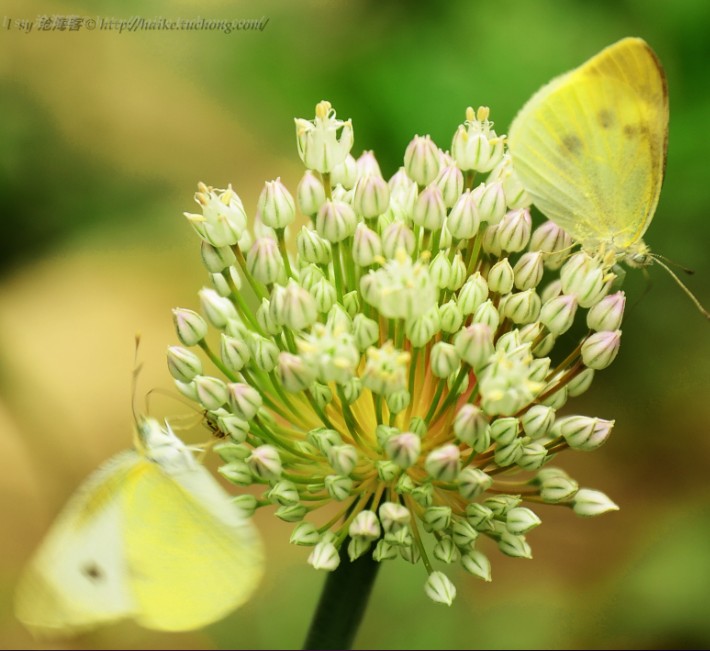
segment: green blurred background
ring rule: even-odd
[[[263,33],[137,32],[22,33],[0,28],[0,396],[0,643],[6,648],[36,645],[11,616],[10,600],[18,571],[67,497],[96,464],[129,444],[133,333],[142,332],[140,392],[171,385],[164,361],[165,346],[175,342],[169,309],[197,306],[196,291],[207,281],[199,262],[197,239],[180,213],[190,209],[197,180],[221,187],[232,182],[252,215],[263,182],[279,176],[294,190],[301,171],[295,148],[293,116],[312,118],[315,102],[329,98],[341,117],[354,119],[355,153],[374,148],[385,174],[393,174],[412,135],[428,133],[445,149],[468,105],[488,104],[501,133],[534,89],[625,35],[644,36],[662,59],[670,83],[671,119],[667,174],[658,211],[646,238],[652,249],[697,271],[687,282],[705,306],[710,306],[710,186],[708,182],[710,5],[706,0],[430,2],[338,2],[334,0],[241,2],[4,1],[3,16],[36,20],[38,15],[246,18],[268,16]],[[492,553],[494,580],[490,585],[457,573],[459,597],[450,609],[429,602],[422,591],[423,570],[401,562],[384,566],[356,644],[368,648],[697,648],[710,646],[710,329],[662,269],[652,267],[648,281],[641,272],[627,275],[629,303],[620,358],[572,408],[618,421],[613,438],[594,455],[570,454],[559,460],[583,484],[608,492],[622,507],[619,513],[586,522],[553,508],[539,509],[545,524],[530,537],[536,559],[523,562]],[[162,636],[126,622],[63,644],[62,648],[299,648],[324,578],[306,565],[307,550],[288,547],[289,527],[269,516],[258,519],[268,547],[269,565],[265,581],[249,605],[207,631]],[[150,411],[167,416],[187,412],[181,404],[155,395]]]

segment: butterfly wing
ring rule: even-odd
[[[124,552],[120,490],[135,472],[141,459],[135,452],[125,452],[114,457],[90,476],[67,503],[33,557],[21,578],[15,593],[15,611],[19,620],[37,635],[71,635],[100,624],[133,615],[136,605],[126,580],[127,566]]]
[[[143,470],[124,495],[125,541],[131,588],[138,605],[136,619],[142,625],[153,629],[175,631],[199,628],[219,619],[246,601],[252,593],[261,578],[263,561],[260,541],[250,521],[244,518],[226,493],[204,467],[197,465],[179,472],[167,472],[157,464],[146,461]]]
[[[536,93],[523,108],[513,122],[508,141],[515,171],[537,207],[587,248],[596,249],[608,242],[618,249],[625,249],[641,238],[652,218],[657,204],[663,177],[667,145],[668,99],[665,77],[659,62],[650,47],[640,38],[627,38],[607,48],[577,69],[555,79]]]

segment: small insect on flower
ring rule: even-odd
[[[90,476],[65,506],[22,575],[15,594],[15,611],[19,620],[38,636],[69,636],[119,619],[132,618],[144,627],[166,631],[182,631],[203,627],[227,615],[250,597],[262,575],[263,558],[261,540],[248,517],[249,513],[237,506],[204,466],[198,464],[191,451],[173,432],[168,424],[162,425],[152,418],[137,417],[134,449],[117,454]],[[173,352],[173,359],[195,360]]]

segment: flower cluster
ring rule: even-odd
[[[251,232],[243,204],[231,187],[223,190],[200,184],[195,197],[201,212],[186,216],[201,239],[201,254],[212,284],[199,292],[201,313],[181,308],[173,311],[180,346],[169,347],[168,366],[179,391],[200,404],[212,429],[223,438],[215,447],[223,459],[220,473],[235,485],[264,488],[235,498],[246,511],[271,507],[279,519],[294,524],[290,542],[312,548],[308,561],[314,568],[334,570],[345,546],[351,560],[370,552],[378,562],[399,557],[427,568],[426,592],[435,602],[452,603],[456,590],[449,578],[431,563],[459,563],[474,576],[490,581],[490,563],[476,542],[487,536],[508,556],[529,558],[532,550],[525,536],[542,522],[531,506],[550,504],[568,506],[579,516],[593,516],[618,508],[602,492],[581,487],[566,472],[547,464],[562,449],[591,450],[606,442],[614,422],[580,415],[559,415],[569,399],[588,390],[596,371],[606,368],[617,356],[625,297],[612,289],[614,277],[602,262],[574,249],[571,238],[551,221],[533,228],[527,195],[513,173],[503,137],[495,133],[487,108],[468,109],[446,153],[427,136],[414,138],[404,153],[404,166],[386,181],[372,152],[352,157],[353,129],[325,101],[318,104],[314,121],[296,120],[298,152],[307,169],[293,196],[279,179],[264,185]],[[562,334],[585,319],[589,330],[581,340],[551,355]]]

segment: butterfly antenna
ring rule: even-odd
[[[688,275],[694,275],[695,271],[691,269],[684,267],[678,263],[669,259],[665,256],[658,254],[652,254],[652,257],[657,261],[662,261],[668,265],[671,265],[676,267]]]
[[[138,363],[138,356],[141,337],[140,333],[136,333],[135,337],[134,358],[134,364],[132,374],[132,390],[131,405],[134,421],[137,425],[139,419],[136,407],[137,385],[137,380],[142,368],[142,363]]]
[[[710,312],[707,311],[696,297],[691,291],[659,256],[653,255],[654,259],[661,267],[665,269],[678,285],[686,294],[705,318],[710,320]],[[689,273],[692,273],[692,271],[687,270],[683,270]]]

